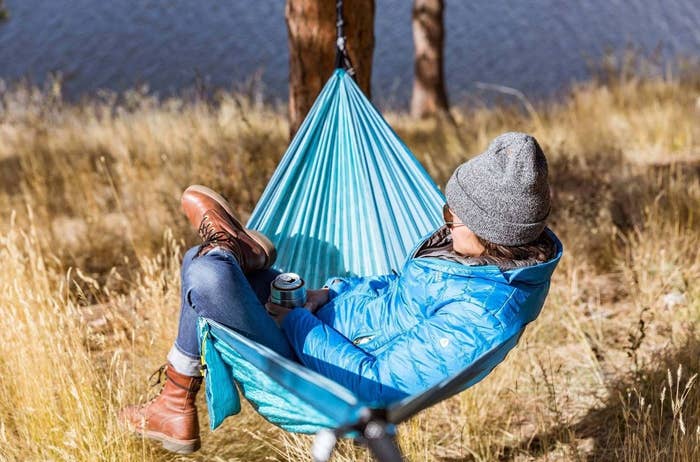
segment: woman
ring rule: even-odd
[[[561,243],[544,225],[551,209],[546,159],[535,138],[521,133],[507,133],[496,138],[485,152],[458,167],[446,185],[445,224],[421,241],[409,255],[401,273],[374,277],[331,279],[322,290],[309,291],[306,306],[292,309],[269,303],[269,283],[277,273],[268,269],[276,257],[273,245],[262,235],[241,226],[224,198],[207,188],[192,185],[182,196],[182,206],[190,222],[198,228],[204,244],[186,253],[182,269],[182,298],[179,331],[165,367],[167,380],[159,396],[145,405],[124,408],[120,419],[141,435],[161,441],[166,449],[188,454],[200,445],[195,396],[201,384],[196,322],[198,315],[213,319],[340,383],[367,403],[380,404],[391,402],[423,390],[469,366],[479,356],[516,333],[537,316],[548,292],[550,277],[561,255]]]

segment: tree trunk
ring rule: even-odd
[[[336,51],[336,5],[334,0],[287,0],[286,4],[285,17],[288,31],[290,84],[289,89],[289,107],[290,133],[293,137],[334,68]],[[355,72],[356,81],[365,94],[370,98],[370,87],[372,60],[374,44],[374,0],[344,0],[344,11],[346,44]]]
[[[411,116],[424,118],[432,116],[440,112],[448,112],[448,102],[444,79],[443,59],[444,39],[444,25],[443,20],[444,0],[414,0],[412,15],[412,25],[415,51],[414,74],[414,82],[411,103]]]
[[[0,0],[0,24],[8,19],[9,19],[9,13],[7,9],[4,5],[4,0]]]

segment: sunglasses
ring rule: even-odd
[[[449,204],[443,204],[443,214],[444,224],[449,228],[447,229],[452,229],[456,227],[465,226],[464,224],[458,221],[454,221],[454,215],[448,205]]]

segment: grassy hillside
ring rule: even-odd
[[[564,243],[566,254],[554,277],[550,296],[539,320],[530,327],[519,346],[482,384],[425,412],[400,427],[401,443],[410,460],[473,461],[524,460],[700,461],[700,337],[700,82],[688,77],[647,78],[620,75],[579,85],[556,101],[539,103],[530,114],[509,106],[452,111],[456,124],[415,121],[400,113],[386,116],[440,186],[458,164],[485,149],[489,140],[503,131],[518,130],[535,134],[548,156],[555,204],[551,225]],[[95,97],[74,105],[62,102],[59,88],[42,90],[21,86],[0,91],[0,332],[0,460],[145,461],[178,460],[154,446],[128,436],[116,425],[116,409],[157,392],[148,388],[146,379],[163,361],[175,333],[179,297],[179,262],[184,250],[198,241],[178,208],[180,192],[191,183],[203,183],[223,192],[242,216],[247,217],[286,146],[288,127],[282,110],[259,106],[235,94],[220,94],[212,101],[173,99],[161,101],[141,92]],[[203,448],[192,460],[307,460],[308,438],[285,434],[260,419],[249,407],[214,433],[203,432]],[[365,451],[344,443],[335,461],[370,460]]]

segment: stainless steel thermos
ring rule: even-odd
[[[281,273],[271,282],[271,287],[270,302],[287,307],[296,307],[303,306],[306,301],[306,288],[303,280],[297,273]]]

